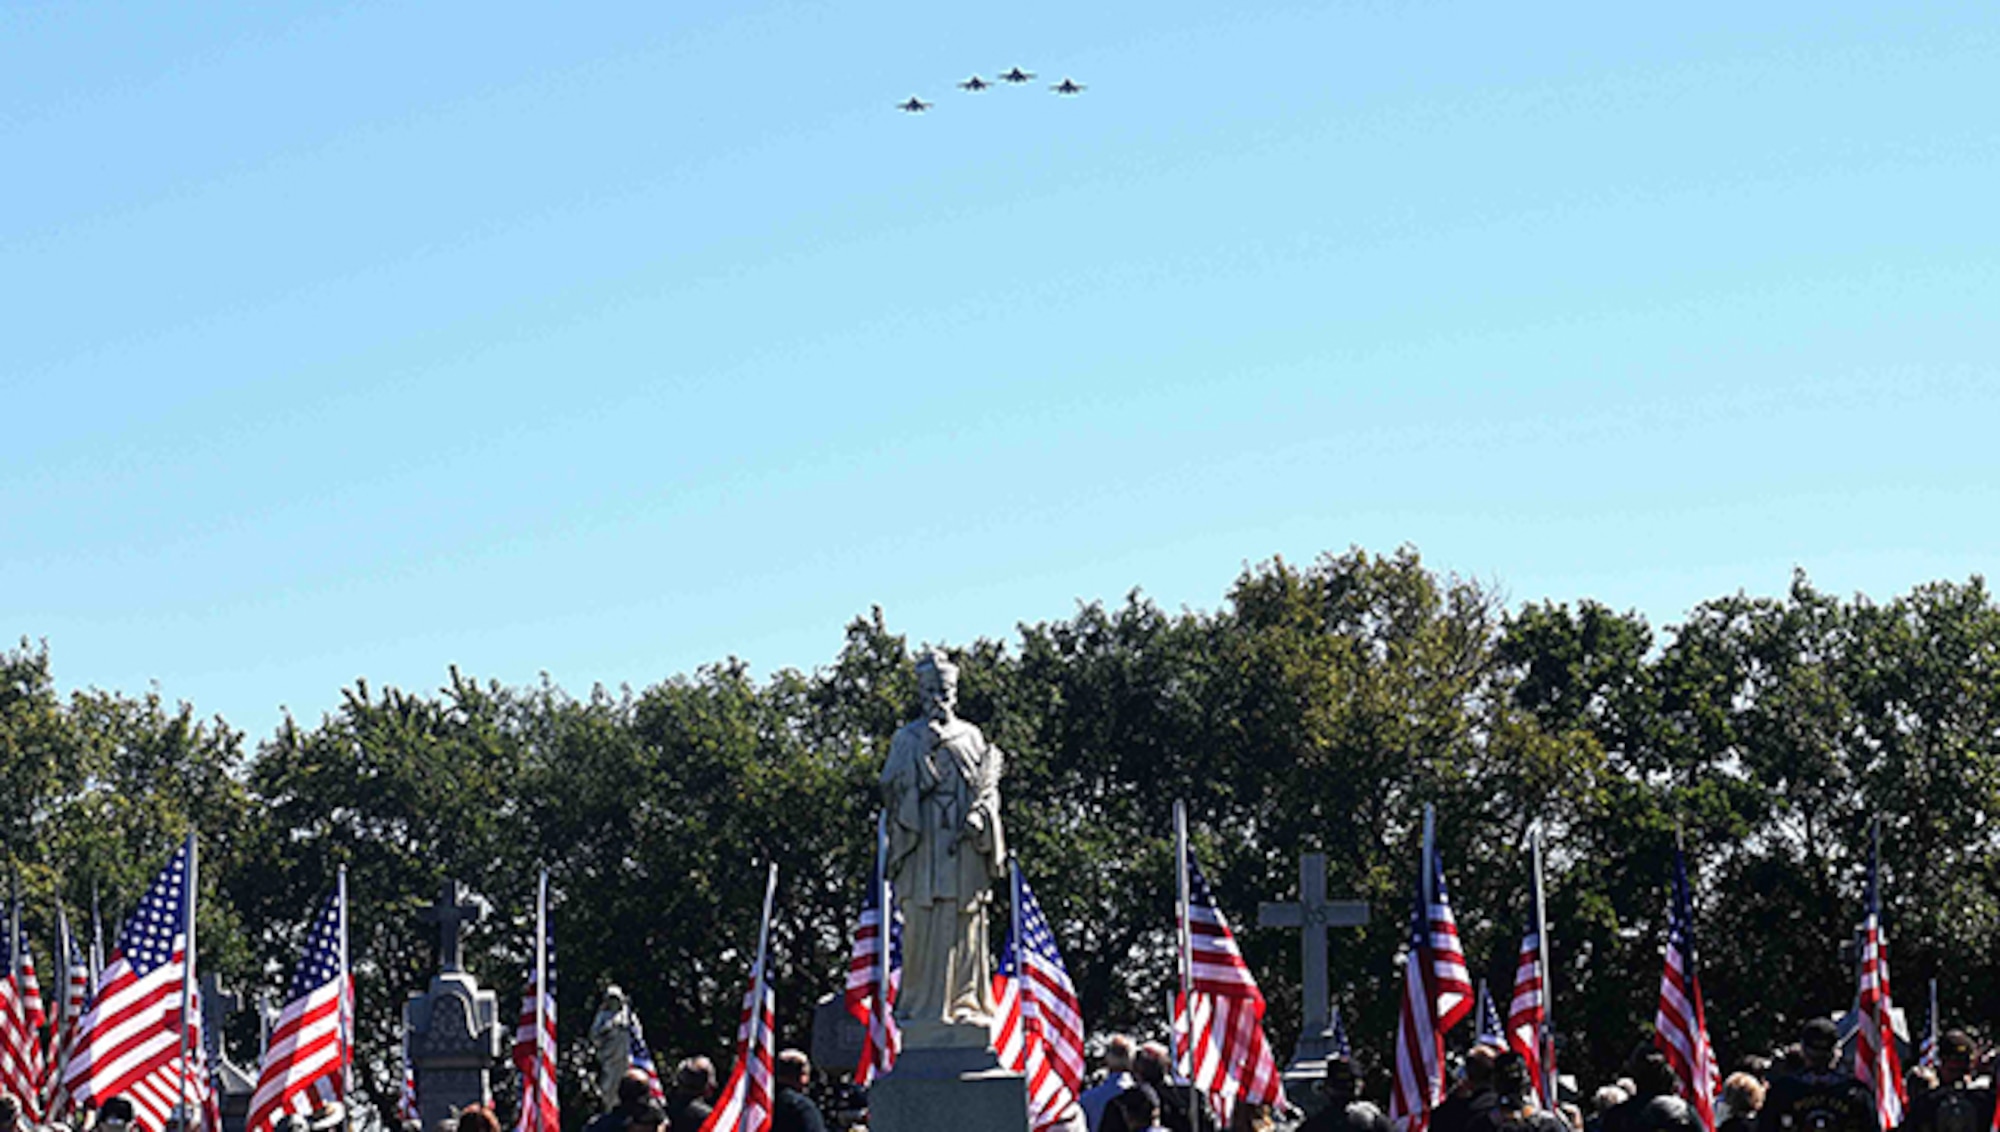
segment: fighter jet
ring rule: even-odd
[[[978,92],[987,89],[992,85],[975,74],[968,79],[957,84],[960,89],[971,92]]]
[[[1001,72],[998,77],[1005,82],[1016,84],[1027,83],[1036,77],[1034,73],[1024,71],[1017,66],[1007,71]]]
[[[1075,95],[1087,88],[1083,85],[1076,83],[1066,77],[1060,83],[1052,85],[1050,89],[1061,95]]]
[[[898,104],[897,108],[907,113],[921,113],[929,109],[934,104],[923,101],[913,95],[908,101]]]

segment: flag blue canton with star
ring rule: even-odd
[[[1352,1061],[1353,1053],[1350,1040],[1344,1025],[1339,1007],[1336,1005],[1331,1008],[1331,1016],[1327,1034],[1331,1057]]]
[[[185,841],[126,921],[116,941],[116,948],[132,967],[135,975],[142,978],[173,958],[177,936],[183,935],[188,896],[188,847]]]
[[[342,929],[338,890],[329,894],[319,916],[315,920],[295,971],[289,994],[290,999],[302,998],[315,989],[332,981],[339,976]]]

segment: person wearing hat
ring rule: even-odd
[[[1838,1039],[1837,1029],[1830,1019],[1814,1018],[1801,1028],[1798,1050],[1803,1069],[1773,1080],[1757,1118],[1757,1132],[1880,1132],[1873,1096],[1856,1077],[1835,1067]]]
[[[1326,1098],[1327,1104],[1302,1124],[1297,1132],[1392,1132],[1392,1125],[1377,1106],[1360,1098],[1360,1082],[1348,1058],[1335,1056],[1328,1059],[1320,1088]]]
[[[1945,1033],[1939,1040],[1938,1086],[1912,1099],[1902,1127],[1907,1132],[1987,1132],[1995,1110],[1994,1089],[1972,1087],[1972,1073],[1977,1054],[1973,1041],[1964,1031],[1955,1029]]]

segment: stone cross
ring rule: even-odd
[[[207,1051],[213,1061],[226,1060],[223,1038],[223,1028],[228,1017],[243,1007],[243,997],[223,988],[217,975],[211,970],[202,972],[199,979],[202,1023]]]
[[[434,904],[419,910],[418,916],[423,922],[437,925],[440,932],[438,963],[441,971],[454,973],[463,971],[462,925],[480,922],[486,911],[485,904],[469,894],[465,886],[453,877],[443,881],[438,899]]]
[[[1293,1063],[1324,1059],[1327,1053],[1325,1037],[1330,1025],[1330,993],[1328,967],[1328,928],[1365,925],[1369,919],[1369,905],[1360,901],[1329,901],[1326,894],[1326,855],[1306,852],[1300,856],[1299,901],[1287,903],[1260,902],[1257,922],[1264,927],[1298,927],[1301,931],[1303,1008],[1301,1032]]]

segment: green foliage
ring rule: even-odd
[[[1332,891],[1372,902],[1372,924],[1334,936],[1334,987],[1360,1048],[1380,1066],[1393,1031],[1401,946],[1422,806],[1434,803],[1468,956],[1503,996],[1526,913],[1524,838],[1535,821],[1548,831],[1550,900],[1565,1067],[1605,1075],[1651,1023],[1670,855],[1679,837],[1696,871],[1705,991],[1724,1057],[1773,1047],[1806,1015],[1843,1007],[1853,991],[1841,950],[1859,914],[1868,821],[1881,817],[1897,982],[1909,989],[1936,975],[1946,1004],[1999,1004],[2000,852],[2000,611],[1981,581],[1930,584],[1885,604],[1820,594],[1801,576],[1782,599],[1720,597],[1658,635],[1641,618],[1587,601],[1504,609],[1485,586],[1433,573],[1405,549],[1246,569],[1216,612],[1165,612],[1139,594],[958,648],[963,710],[1006,750],[1009,836],[1051,917],[1094,1028],[1158,1032],[1171,981],[1171,804],[1188,801],[1202,858],[1268,997],[1274,1042],[1287,1049],[1299,1026],[1297,935],[1255,927],[1255,903],[1292,894],[1299,851],[1326,852]],[[43,932],[57,892],[80,909],[94,887],[123,908],[189,827],[203,837],[203,954],[240,985],[275,984],[290,965],[307,913],[343,865],[349,870],[361,1001],[361,1069],[373,1096],[388,1103],[402,1001],[431,971],[434,938],[413,915],[453,875],[491,899],[497,914],[470,936],[468,965],[511,1006],[523,979],[536,867],[551,870],[560,948],[560,1008],[571,1116],[590,1111],[584,1031],[605,982],[628,991],[663,1057],[702,1051],[725,1058],[753,942],[765,863],[782,870],[773,945],[782,1041],[805,1045],[812,1004],[839,989],[848,932],[871,855],[875,782],[891,734],[916,708],[910,647],[877,610],[853,623],[830,665],[756,680],[734,659],[634,691],[510,688],[451,674],[436,694],[349,688],[340,707],[311,727],[289,720],[246,759],[240,734],[145,696],[55,692],[44,647],[0,653],[0,787],[18,802],[0,815],[0,844],[22,871],[33,930]]]

